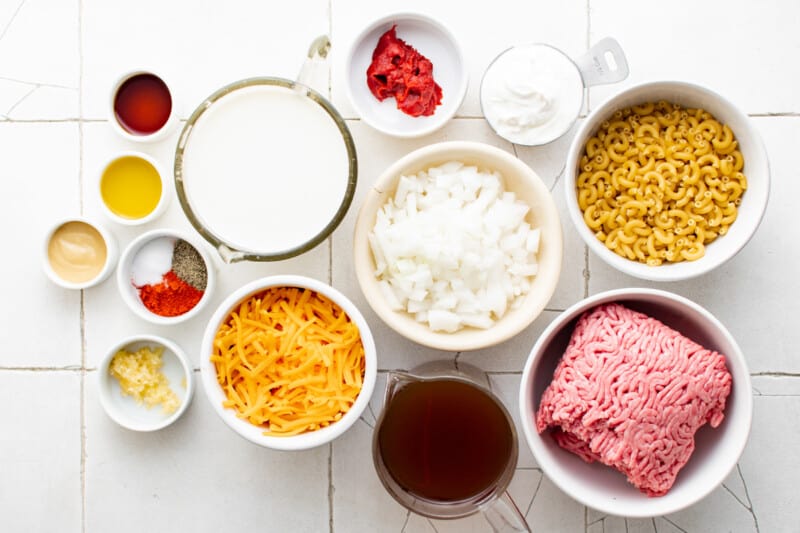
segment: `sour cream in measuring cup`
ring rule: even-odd
[[[580,71],[574,62],[560,50],[544,44],[526,44],[510,48],[500,54],[489,66],[483,77],[480,93],[482,110],[488,122],[497,134],[513,143],[523,145],[540,145],[553,141],[568,131],[578,116],[582,105],[584,84]]]

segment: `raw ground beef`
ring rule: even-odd
[[[707,422],[715,428],[723,421],[725,404],[731,389],[732,379],[726,367],[724,356],[703,347],[657,320],[613,302],[599,306],[581,315],[551,383],[542,396],[536,417],[536,426],[539,433],[553,427],[552,436],[560,446],[578,455],[588,462],[599,461],[622,472],[634,486],[649,496],[663,496],[673,484],[680,469],[685,465],[693,451],[695,432]]]

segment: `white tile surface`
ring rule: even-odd
[[[149,69],[161,75],[172,90],[174,104],[181,117],[185,117],[209,95],[222,86],[237,80],[257,76],[273,76],[294,79],[299,71],[312,40],[317,36],[328,32],[328,2],[324,0],[307,0],[300,2],[283,2],[276,8],[275,3],[249,0],[231,5],[212,1],[192,2],[166,2],[147,0],[130,4],[119,4],[98,0],[82,1],[83,56],[83,116],[89,118],[107,118],[112,85],[123,73],[140,69]]]
[[[44,119],[55,120],[77,118],[79,113],[80,44],[79,37],[79,2],[51,0],[5,0],[0,7],[0,120],[29,120]]]
[[[86,530],[95,532],[114,531],[121,533],[144,531],[249,531],[260,524],[263,530],[286,531],[320,531],[327,527],[328,484],[327,479],[328,447],[297,453],[275,452],[251,444],[229,430],[211,409],[201,390],[183,417],[168,428],[154,433],[135,433],[117,426],[102,410],[96,395],[96,372],[90,372],[86,382]]]
[[[0,144],[3,148],[0,172],[0,215],[4,228],[4,249],[0,280],[0,294],[5,295],[6,303],[0,307],[0,320],[7,326],[0,328],[0,343],[7,348],[0,351],[0,367],[20,367],[39,366],[60,367],[81,364],[81,345],[80,292],[63,289],[49,281],[42,268],[45,234],[59,219],[80,215],[79,190],[79,137],[77,124],[42,124],[0,123]]]
[[[591,91],[590,103],[594,107],[624,86],[644,81],[665,80],[680,80],[698,83],[717,91],[752,113],[798,112],[800,99],[795,88],[800,69],[796,61],[789,60],[800,52],[800,37],[796,30],[796,22],[800,13],[800,3],[777,0],[759,2],[756,10],[747,0],[694,2],[690,0],[677,0],[666,6],[659,3],[645,3],[634,0],[592,0],[589,4],[591,15],[590,39],[592,43],[606,36],[614,36],[625,50],[631,72],[628,80],[618,86],[597,88]]]
[[[81,383],[80,372],[70,371],[49,372],[27,371],[5,371],[0,373],[0,425],[3,429],[0,436],[0,514],[3,518],[3,530],[10,532],[80,531],[82,518],[81,441]]]
[[[750,441],[735,471],[703,501],[679,513],[652,519],[628,519],[601,514],[573,501],[543,475],[521,436],[518,467],[509,491],[536,531],[607,533],[717,532],[796,532],[800,497],[794,487],[800,467],[795,449],[800,437],[800,359],[796,358],[800,251],[794,213],[800,175],[795,161],[800,128],[798,91],[800,38],[796,27],[800,4],[779,0],[652,3],[602,0],[538,3],[502,0],[470,6],[412,0],[400,7],[380,0],[305,0],[301,2],[144,1],[126,5],[95,0],[10,0],[0,3],[0,216],[5,228],[0,296],[0,501],[1,531],[91,533],[138,531],[482,532],[490,529],[480,515],[451,522],[433,521],[403,510],[382,488],[371,464],[371,437],[383,400],[386,371],[440,359],[481,367],[518,424],[517,394],[522,367],[536,339],[559,312],[586,295],[612,288],[650,284],[616,273],[587,252],[566,214],[562,181],[565,156],[574,130],[548,147],[515,147],[496,136],[481,117],[477,93],[483,68],[506,46],[525,41],[545,41],[576,57],[602,36],[616,36],[627,52],[632,76],[622,84],[590,90],[591,107],[627,85],[649,79],[681,79],[703,83],[730,97],[752,115],[764,136],[772,166],[772,196],[762,226],[743,252],[717,271],[690,282],[656,285],[694,299],[716,314],[740,342],[753,374],[755,410]],[[399,9],[426,12],[448,25],[462,44],[470,76],[469,91],[456,119],[431,136],[404,141],[384,136],[357,120],[347,120],[357,146],[360,174],[355,200],[344,222],[325,243],[301,257],[276,263],[219,265],[219,286],[209,309],[180,327],[157,327],[139,319],[123,305],[113,278],[84,293],[59,289],[47,281],[40,267],[41,240],[47,227],[60,217],[82,213],[107,223],[123,247],[144,230],[162,226],[193,232],[175,197],[164,217],[144,227],[126,228],[104,219],[95,187],[102,163],[124,150],[141,150],[155,157],[171,176],[177,131],[168,140],[152,145],[135,145],[117,138],[106,121],[109,86],[121,72],[142,67],[154,69],[169,81],[180,116],[185,117],[213,90],[242,77],[269,75],[295,78],[314,36],[329,32],[333,43],[330,60],[318,73],[315,84],[347,118],[356,119],[343,87],[342,66],[349,43],[369,21]],[[561,280],[547,310],[519,335],[491,349],[456,354],[419,347],[387,328],[368,307],[357,284],[351,263],[353,226],[362,197],[385,167],[413,149],[443,140],[473,140],[502,147],[533,167],[551,187],[562,217],[565,250]],[[101,411],[96,392],[96,365],[108,347],[123,336],[149,331],[175,339],[197,367],[201,335],[214,308],[228,293],[247,281],[274,273],[298,273],[329,281],[353,300],[369,321],[378,347],[381,372],[369,408],[354,427],[331,445],[296,454],[272,452],[247,443],[228,430],[213,412],[200,387],[185,418],[155,434],[137,434],[118,427]]]

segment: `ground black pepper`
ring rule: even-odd
[[[179,239],[174,247],[172,259],[172,269],[179,278],[195,288],[202,291],[206,290],[207,280],[207,272],[205,263],[202,257],[196,249],[186,241]]]

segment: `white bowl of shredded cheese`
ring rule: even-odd
[[[298,275],[276,275],[255,280],[237,289],[221,303],[209,321],[201,345],[201,377],[205,392],[214,410],[229,427],[242,437],[258,445],[277,450],[296,451],[308,449],[328,443],[342,434],[358,420],[371,398],[377,375],[377,357],[374,341],[367,322],[352,302],[338,290],[318,280]]]
[[[558,283],[562,258],[562,235],[558,213],[547,186],[532,169],[512,155],[496,147],[472,142],[448,142],[431,145],[408,154],[385,171],[365,198],[355,227],[354,255],[357,278],[368,303],[385,323],[402,335],[422,345],[450,351],[476,350],[502,342],[523,330],[542,312]]]
[[[111,419],[121,426],[134,431],[154,431],[170,425],[184,413],[192,399],[194,390],[193,371],[183,350],[174,342],[159,336],[144,334],[125,338],[110,348],[98,367],[98,393],[101,404]]]

